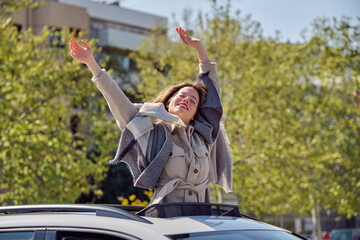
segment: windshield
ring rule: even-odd
[[[241,231],[218,231],[195,233],[184,234],[168,236],[170,239],[174,239],[181,240],[179,239],[194,240],[213,240],[217,239],[226,240],[239,240],[237,239],[246,240],[295,240],[304,239],[287,232],[279,231],[257,230],[258,231],[252,230],[243,230]]]

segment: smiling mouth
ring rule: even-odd
[[[184,103],[179,103],[178,106],[180,106],[180,107],[185,109],[188,110],[189,110],[186,104]]]

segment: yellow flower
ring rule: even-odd
[[[123,205],[129,205],[129,203],[128,199],[124,199],[121,203]]]
[[[130,201],[134,201],[136,199],[136,195],[134,194],[130,196],[129,199]]]

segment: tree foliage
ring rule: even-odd
[[[13,12],[21,10],[23,7],[27,7],[34,8],[40,5],[41,3],[42,2],[31,0],[19,0],[15,1],[11,0],[1,0],[0,3],[0,16],[3,17],[7,17],[11,16]]]
[[[19,32],[10,18],[1,18],[0,27],[0,146],[0,202],[16,204],[29,203],[73,203],[82,193],[95,192],[97,196],[101,196],[100,183],[106,175],[108,167],[107,161],[113,157],[109,154],[115,149],[120,134],[114,122],[107,116],[106,103],[103,98],[98,99],[98,92],[95,86],[90,82],[91,75],[84,66],[72,60],[68,53],[67,45],[70,38],[76,36],[67,29],[56,31],[45,28],[42,35],[36,36],[31,33],[31,29]],[[78,37],[86,37],[85,33],[81,32]],[[94,47],[94,40],[90,43]]]
[[[264,38],[260,25],[248,16],[242,17],[239,11],[234,15],[230,14],[231,6],[222,7],[215,4],[211,15],[199,14],[197,21],[187,22],[189,34],[201,39],[210,57],[218,63],[218,73],[224,110],[223,121],[227,129],[233,152],[234,176],[234,190],[238,197],[240,209],[246,212],[253,212],[260,216],[266,213],[309,213],[315,205],[334,210],[341,214],[354,217],[359,211],[360,163],[359,96],[355,92],[360,90],[359,47],[359,21],[354,24],[348,17],[340,20],[319,19],[315,20],[309,37],[300,43],[283,42],[278,36]],[[185,46],[178,41],[173,42],[171,36],[174,31],[170,28],[170,36],[157,36],[156,30],[145,39],[138,52],[131,54],[140,70],[138,91],[144,100],[152,99],[157,93],[168,85],[196,79],[197,72],[195,51]]]

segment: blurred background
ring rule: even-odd
[[[151,99],[168,85],[196,79],[198,68],[195,52],[183,46],[176,35],[175,27],[182,26],[189,34],[202,40],[210,58],[217,62],[224,112],[223,122],[228,132],[233,153],[234,194],[226,194],[217,186],[211,186],[212,202],[238,204],[241,211],[270,223],[289,229],[309,238],[320,239],[327,233],[332,233],[332,239],[356,239],[360,234],[360,42],[360,2],[353,0],[315,0],[311,1],[259,0],[196,1],[134,0],[113,1],[77,0],[24,0],[14,1],[2,0],[1,4],[0,41],[0,205],[46,203],[108,203],[134,205],[148,205],[153,190],[134,189],[130,172],[125,164],[109,166],[108,161],[114,157],[121,133],[111,115],[104,99],[90,80],[91,74],[83,64],[73,61],[69,54],[68,43],[71,38],[88,40],[101,66],[107,69],[120,87],[133,102],[144,102]]]

